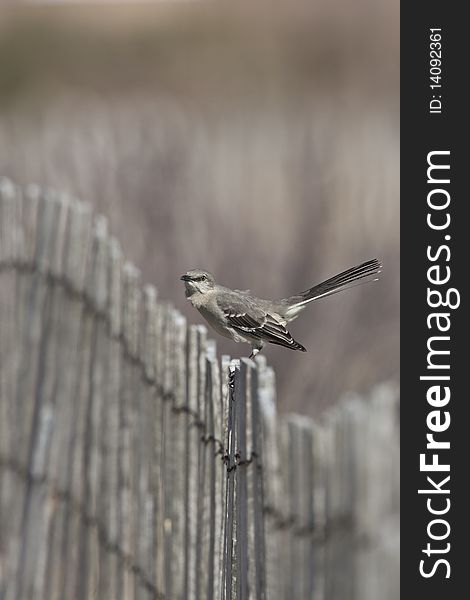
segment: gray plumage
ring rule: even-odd
[[[185,282],[186,296],[192,304],[218,333],[235,341],[249,343],[253,349],[250,357],[255,356],[263,347],[265,343],[277,344],[293,350],[306,351],[303,345],[294,340],[287,328],[287,323],[295,319],[310,302],[376,279],[374,276],[381,272],[382,265],[377,259],[373,259],[338,274],[298,294],[279,300],[266,300],[254,297],[247,291],[233,290],[217,284],[212,274],[204,270],[192,269],[180,278]]]

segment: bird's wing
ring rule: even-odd
[[[258,306],[255,305],[247,299],[247,301],[235,298],[231,298],[219,303],[219,307],[222,309],[228,325],[240,333],[244,333],[267,342],[283,346],[295,350],[307,351],[302,345],[295,341],[286,327],[283,319],[275,314],[271,314]]]

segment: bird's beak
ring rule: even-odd
[[[185,274],[180,277],[180,280],[185,281],[190,281],[191,279],[189,275]]]

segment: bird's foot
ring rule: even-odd
[[[251,359],[255,358],[255,357],[260,351],[260,349],[258,348],[254,348],[253,347],[252,352],[249,357]]]

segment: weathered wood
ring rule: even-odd
[[[237,561],[238,550],[237,503],[239,497],[237,493],[237,436],[238,430],[237,423],[238,413],[236,404],[237,400],[236,390],[241,390],[240,365],[240,360],[232,360],[230,364],[227,388],[228,398],[228,416],[226,430],[227,437],[226,442],[227,453],[226,458],[227,477],[226,492],[226,515],[224,549],[224,572],[225,600],[231,600],[237,598],[238,588],[238,579],[239,575]]]
[[[0,487],[0,530],[4,539],[8,541],[8,546],[0,543],[3,560],[3,572],[0,576],[0,597],[13,597],[21,539],[22,504],[26,494],[26,482],[17,476],[12,468],[19,449],[19,434],[20,425],[17,404],[18,376],[22,360],[22,348],[18,341],[24,328],[25,312],[25,279],[22,273],[11,267],[17,253],[20,257],[22,248],[15,248],[15,240],[19,242],[24,241],[24,233],[22,219],[24,213],[21,192],[8,180],[1,178],[0,183],[0,275],[1,279],[0,292],[0,462],[3,466],[4,474]]]
[[[124,344],[122,350],[122,373],[120,395],[120,447],[119,451],[120,473],[120,547],[125,558],[124,562],[125,567],[122,571],[122,593],[125,598],[131,600],[135,598],[136,586],[135,571],[131,568],[135,563],[137,541],[136,536],[136,527],[138,520],[138,510],[136,492],[139,470],[136,450],[137,428],[137,403],[136,390],[140,375],[137,364],[139,357],[140,312],[141,291],[139,271],[131,263],[125,263],[123,267],[122,280],[123,284],[122,307],[122,336]]]
[[[186,335],[187,326],[186,321],[179,313],[173,312],[175,338],[174,343],[174,381],[173,385],[174,395],[173,401],[169,403],[169,415],[170,423],[168,440],[172,451],[170,455],[172,472],[171,533],[172,538],[171,553],[172,595],[175,599],[182,599],[184,590],[185,554],[185,534],[186,512],[185,495],[186,477],[187,421],[186,412],[187,402],[186,380],[187,376]]]
[[[100,517],[101,499],[104,492],[103,485],[104,452],[102,431],[105,424],[103,419],[106,415],[104,408],[105,382],[107,375],[107,328],[105,320],[108,296],[108,261],[107,222],[101,218],[95,220],[90,273],[87,284],[87,294],[90,300],[94,319],[94,332],[90,370],[90,395],[87,410],[87,450],[86,459],[87,482],[86,512],[89,516],[87,554],[90,566],[86,596],[91,599],[99,598],[100,581],[105,575],[105,567],[100,547]]]
[[[210,398],[210,413],[208,417],[209,426],[206,430],[206,439],[207,457],[210,475],[210,512],[208,557],[207,596],[209,600],[215,600],[222,597],[220,582],[220,574],[222,559],[220,538],[223,531],[222,507],[223,503],[222,490],[222,482],[224,475],[222,459],[222,427],[221,418],[222,408],[221,385],[219,367],[216,357],[215,345],[208,350],[207,365],[207,393]]]
[[[326,518],[326,448],[324,428],[314,422],[312,430],[312,486],[313,550],[313,558],[311,566],[313,581],[313,586],[312,597],[319,600],[324,600],[327,598],[325,590],[325,556]]]
[[[171,333],[173,329],[173,314],[170,306],[166,304],[159,306],[158,313],[161,334],[158,345],[157,377],[159,393],[161,404],[161,427],[157,429],[160,445],[159,451],[161,458],[161,471],[156,464],[159,479],[158,485],[162,495],[162,502],[157,505],[158,512],[157,519],[158,532],[160,533],[162,545],[160,546],[162,555],[163,589],[165,596],[172,597],[174,593],[173,587],[174,579],[177,587],[179,579],[173,563],[173,522],[175,518],[174,512],[175,508],[173,496],[173,483],[176,463],[180,458],[174,456],[174,436],[167,433],[171,430],[174,434],[180,423],[173,423],[175,415],[171,395],[167,393],[171,389],[170,376],[166,374],[170,364]],[[179,573],[179,577],[184,580],[183,574]],[[187,458],[184,458],[184,466]]]
[[[234,513],[236,520],[236,533],[234,537],[236,541],[236,545],[234,554],[236,582],[236,588],[232,587],[232,595],[241,600],[248,600],[248,577],[249,573],[248,546],[248,508],[247,470],[251,457],[247,442],[248,424],[248,416],[251,406],[247,406],[250,392],[250,365],[243,359],[234,382],[233,407],[235,416],[234,420],[233,431],[235,443],[235,458],[234,462],[235,472],[235,490],[236,509]]]
[[[280,449],[278,431],[278,418],[276,406],[274,372],[266,366],[264,358],[257,356],[259,372],[259,388],[258,393],[259,405],[260,429],[262,438],[263,492],[263,505],[266,546],[265,551],[264,564],[266,580],[265,593],[267,598],[283,598],[282,585],[282,572],[279,568],[282,560],[283,537],[282,520],[282,510],[280,499],[283,492],[280,467]]]
[[[368,398],[347,397],[318,421],[277,412],[274,374],[263,357],[231,361],[226,355],[219,360],[203,326],[187,326],[185,319],[170,304],[160,301],[153,286],[142,287],[139,270],[124,261],[118,242],[108,235],[105,218],[93,218],[89,205],[33,186],[23,191],[4,178],[0,182],[0,576],[0,596],[6,600],[116,599],[131,600],[284,600],[288,598],[319,600],[394,600],[398,595],[398,393],[392,385],[379,385]]]
[[[56,425],[57,411],[57,382],[61,372],[57,368],[61,358],[60,349],[62,324],[66,318],[63,289],[57,285],[47,285],[46,281],[42,280],[43,294],[43,324],[41,330],[38,370],[38,377],[35,383],[35,396],[34,411],[30,412],[30,432],[24,431],[24,438],[29,437],[27,465],[31,478],[27,493],[23,516],[23,526],[27,532],[22,541],[18,578],[18,596],[27,598],[44,595],[46,559],[53,505],[53,499],[48,487],[51,442]],[[45,277],[60,278],[65,228],[65,205],[55,194],[47,192],[41,198],[44,209],[44,219],[42,223],[42,232],[37,249],[37,257],[38,265]]]
[[[200,498],[200,487],[199,482],[201,474],[199,469],[201,460],[201,425],[202,421],[200,413],[200,383],[202,376],[200,369],[200,354],[203,350],[204,338],[203,330],[197,326],[191,326],[189,330],[188,345],[188,384],[186,420],[187,426],[187,478],[186,501],[186,539],[185,543],[186,549],[185,582],[184,599],[197,599],[197,559],[200,552],[198,545],[200,534],[199,520]]]
[[[219,483],[216,492],[218,500],[220,504],[220,519],[221,527],[218,531],[218,540],[215,542],[218,547],[218,556],[219,570],[215,573],[216,581],[216,598],[226,599],[226,560],[228,495],[227,490],[228,483],[227,472],[228,448],[228,422],[230,387],[230,358],[226,355],[221,356],[220,391],[221,395],[220,402],[220,414],[214,416],[216,424],[215,429],[220,445],[220,461],[217,467],[218,479]],[[215,560],[214,569],[218,568]]]
[[[120,404],[121,366],[121,355],[120,338],[122,330],[121,300],[122,296],[122,257],[120,248],[116,240],[110,238],[108,242],[108,254],[109,260],[107,277],[109,292],[106,312],[109,332],[107,367],[107,381],[104,404],[106,409],[105,424],[103,431],[107,448],[104,471],[107,475],[107,485],[108,493],[103,499],[102,506],[103,514],[102,519],[103,537],[101,542],[107,554],[107,566],[104,573],[108,583],[103,583],[106,593],[103,597],[118,598],[121,590],[119,574],[120,566],[117,550],[120,539],[120,520],[119,509],[120,503],[119,490]]]
[[[199,396],[199,411],[200,415],[199,432],[200,439],[198,501],[199,508],[198,531],[198,544],[199,552],[196,558],[196,581],[198,598],[213,598],[213,569],[214,547],[214,532],[213,528],[215,493],[215,465],[214,442],[214,410],[212,389],[213,385],[212,379],[213,371],[209,356],[215,359],[215,349],[214,344],[208,344],[204,338],[204,347],[199,357],[199,371],[200,375]]]
[[[43,519],[46,529],[43,538],[43,545],[40,553],[41,559],[38,571],[38,590],[35,594],[41,597],[45,595],[53,599],[61,596],[64,580],[62,574],[65,570],[63,543],[64,532],[66,528],[66,509],[65,504],[58,492],[62,490],[65,494],[64,472],[69,466],[63,464],[72,430],[72,407],[73,393],[77,386],[77,371],[74,366],[77,359],[80,321],[83,308],[80,302],[76,302],[69,298],[62,283],[64,275],[62,266],[67,252],[58,248],[55,265],[51,265],[51,274],[55,276],[54,300],[53,309],[57,340],[57,346],[51,358],[50,369],[55,371],[51,383],[54,393],[45,392],[50,401],[51,421],[51,436],[47,472],[48,498]],[[62,216],[58,235],[62,238],[62,249],[67,244],[64,234],[66,225],[71,217],[71,206],[68,198],[62,197],[60,201],[62,205]]]
[[[138,545],[137,564],[141,565],[146,578],[156,581],[156,547],[154,541],[154,536],[156,531],[155,514],[155,503],[157,496],[153,487],[152,466],[153,456],[152,450],[155,438],[154,431],[155,417],[153,404],[156,400],[155,386],[156,382],[156,339],[158,334],[157,327],[156,302],[157,292],[153,286],[145,286],[143,299],[144,307],[141,336],[141,353],[143,364],[142,376],[139,382],[138,407],[137,415],[139,436],[137,441],[140,467],[138,487],[138,494],[140,498],[140,510],[138,516],[138,530],[137,541]],[[145,598],[147,593],[139,581],[138,598]]]
[[[263,462],[264,458],[263,451],[263,438],[262,419],[260,413],[261,380],[265,375],[266,366],[264,362],[258,362],[256,371],[252,372],[250,383],[251,407],[251,458],[253,462],[253,466],[250,470],[249,500],[252,512],[250,518],[250,549],[249,554],[252,565],[252,578],[251,589],[256,599],[265,600],[266,596],[266,569],[265,565],[266,559],[265,536],[264,507]]]

